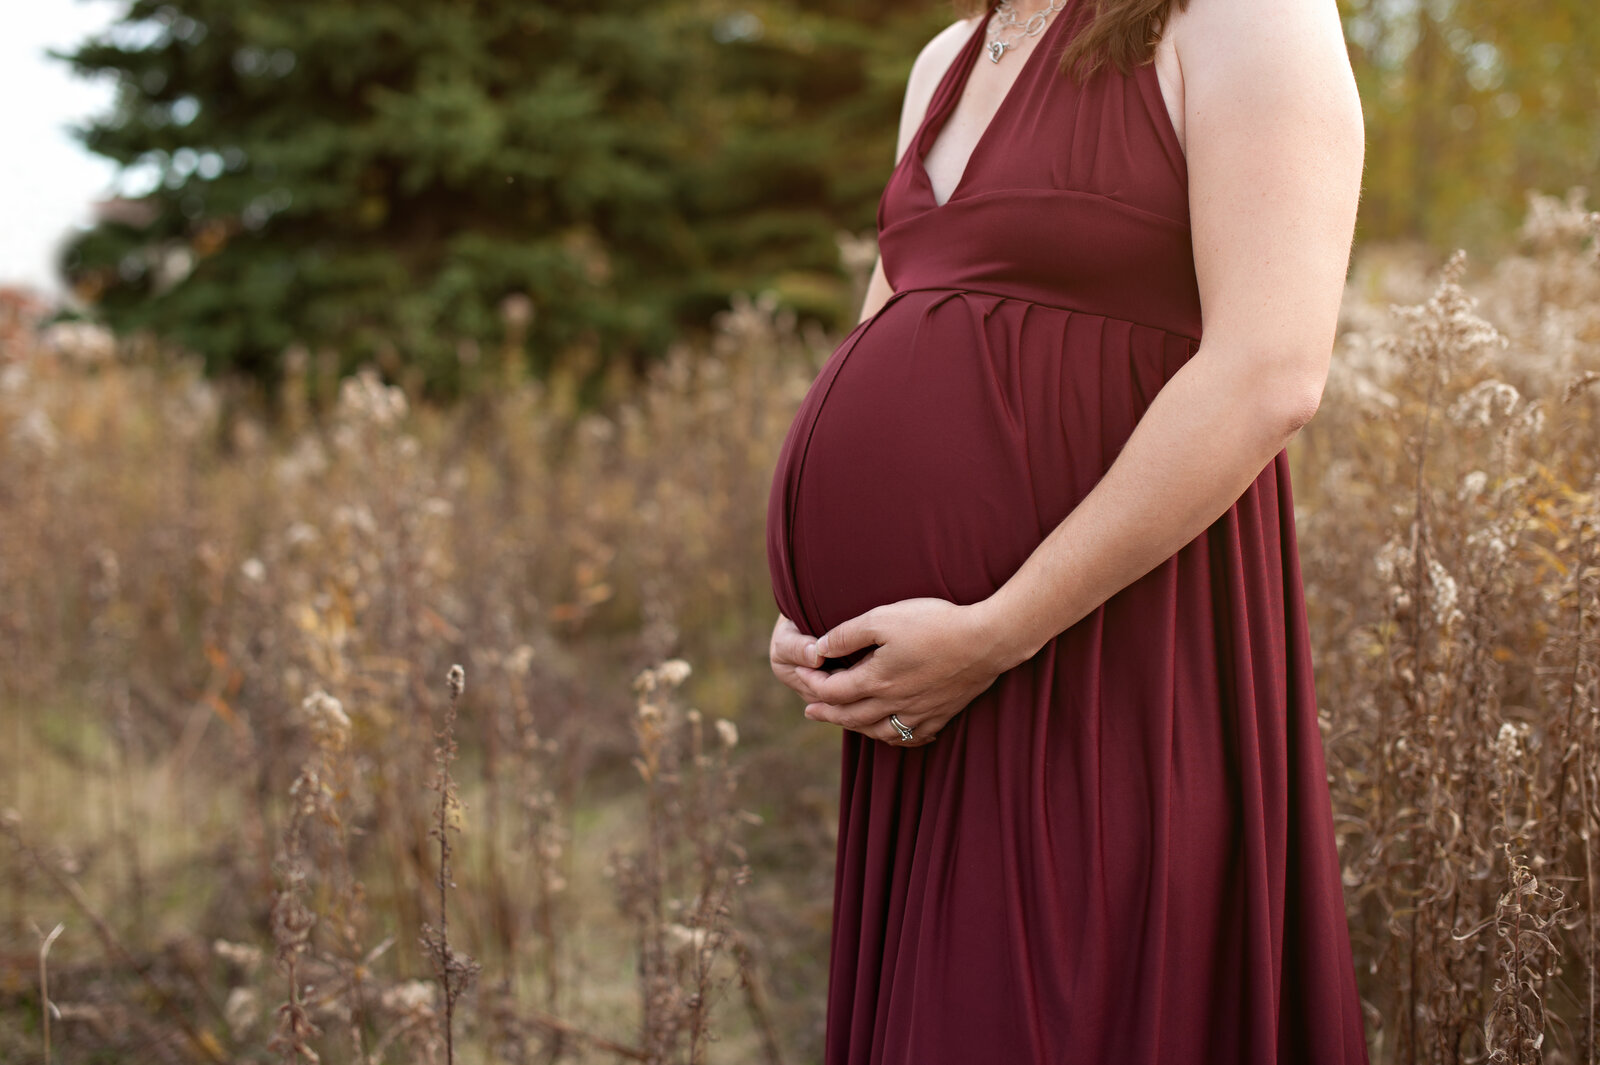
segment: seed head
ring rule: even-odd
[[[688,662],[680,658],[675,658],[662,663],[657,669],[657,676],[665,684],[675,687],[682,684],[691,675],[691,668]]]

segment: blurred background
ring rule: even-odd
[[[837,794],[838,733],[806,723],[765,662],[774,617],[763,534],[772,464],[801,395],[860,310],[906,77],[920,46],[955,16],[948,3],[414,0],[46,0],[9,13],[0,45],[0,515],[0,1052],[3,1061],[820,1062]],[[1600,226],[1587,188],[1600,166],[1600,16],[1581,0],[1348,0],[1340,5],[1368,122],[1365,191],[1333,370],[1319,416],[1294,440],[1296,515],[1349,913],[1374,1062],[1596,1062],[1595,801],[1600,792]]]

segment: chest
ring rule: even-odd
[[[943,204],[961,184],[971,160],[1023,72],[1032,64],[1052,61],[1050,54],[1030,58],[1035,48],[1044,47],[1049,35],[1024,39],[1006,51],[1000,62],[991,62],[986,51],[980,53],[967,75],[960,94],[921,161],[937,201]],[[1180,146],[1184,145],[1183,80],[1173,36],[1169,32],[1157,46],[1152,62],[1165,109]],[[962,62],[958,54],[952,62]]]

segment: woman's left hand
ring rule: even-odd
[[[943,727],[1011,665],[985,604],[961,605],[937,598],[916,598],[876,607],[836,626],[818,639],[818,651],[827,658],[838,658],[862,648],[877,646],[847,669],[829,673],[802,667],[819,700],[806,704],[806,717],[832,723],[899,746],[920,746],[932,741]],[[905,742],[889,719],[893,715],[913,732],[915,738]]]

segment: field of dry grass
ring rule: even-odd
[[[837,734],[803,719],[764,661],[772,618],[763,535],[768,478],[789,417],[832,344],[758,301],[728,311],[709,349],[677,352],[640,387],[617,386],[599,409],[580,409],[572,379],[527,380],[515,348],[481,359],[473,397],[453,409],[424,408],[371,374],[334,382],[315,353],[300,354],[277,418],[156,351],[72,325],[39,329],[20,305],[0,319],[0,988],[0,1060],[157,1062],[817,1062],[833,864]],[[1323,408],[1294,444],[1296,510],[1349,910],[1375,1063],[1593,1062],[1599,997],[1593,835],[1600,814],[1600,237],[1580,201],[1536,200],[1516,251],[1493,263],[1446,265],[1390,248],[1359,254]]]

